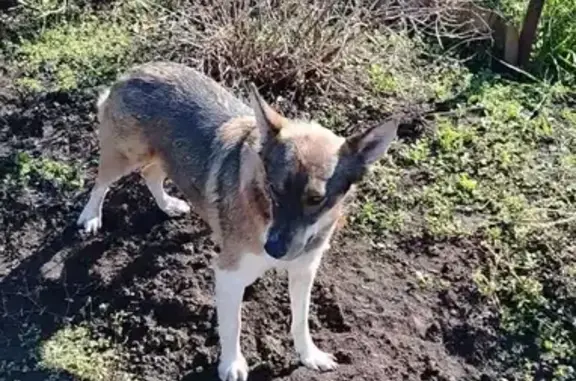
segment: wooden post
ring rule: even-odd
[[[519,42],[518,63],[520,67],[525,67],[529,62],[533,44],[535,39],[538,25],[544,5],[545,0],[530,0],[526,13],[521,32]]]

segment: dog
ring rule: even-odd
[[[248,376],[248,366],[240,348],[241,304],[245,288],[271,268],[286,269],[288,274],[291,311],[291,335],[301,362],[309,368],[325,371],[338,367],[334,356],[319,349],[311,338],[308,319],[312,285],[323,254],[327,249],[350,194],[372,164],[384,155],[397,133],[397,122],[390,121],[344,139],[315,122],[287,118],[272,108],[261,96],[253,83],[248,84],[249,102],[242,100],[212,79],[185,65],[167,62],[150,62],[132,68],[101,94],[97,104],[99,125],[99,161],[98,174],[87,203],[76,222],[88,233],[96,233],[102,224],[102,206],[109,187],[124,175],[139,170],[158,207],[170,216],[194,212],[209,224],[215,243],[220,249],[214,261],[215,295],[220,351],[218,374],[222,381],[245,381]],[[185,196],[186,201],[168,195],[162,184],[168,177]]]

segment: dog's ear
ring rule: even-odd
[[[250,102],[255,114],[258,127],[262,133],[263,136],[276,136],[286,123],[286,119],[271,107],[266,102],[260,95],[254,83],[250,82],[249,85]]]
[[[347,139],[343,147],[343,154],[350,157],[364,169],[378,160],[385,154],[397,134],[398,121],[391,120],[381,125],[378,125],[363,132],[353,135]]]
[[[247,145],[244,145],[241,150],[240,155],[239,190],[242,192],[255,184],[264,184],[265,174],[264,166],[260,155],[253,148]]]

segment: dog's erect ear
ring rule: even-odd
[[[372,128],[364,132],[353,135],[347,139],[343,149],[345,155],[354,157],[363,167],[367,167],[375,162],[386,153],[391,143],[397,135],[398,121],[392,120]]]
[[[275,136],[282,128],[286,124],[286,119],[267,104],[265,100],[260,95],[254,83],[250,82],[249,85],[250,103],[255,113],[257,124],[264,136],[268,136],[270,135]]]
[[[241,151],[239,179],[239,189],[241,193],[248,188],[256,184],[260,185],[264,183],[264,167],[260,155],[251,147],[247,145],[244,145]]]

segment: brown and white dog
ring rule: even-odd
[[[88,201],[77,221],[88,232],[96,232],[101,226],[102,205],[109,187],[122,176],[139,169],[158,206],[169,215],[189,213],[190,207],[210,225],[220,252],[214,263],[216,304],[221,351],[218,372],[223,381],[247,380],[248,367],[240,348],[241,306],[244,289],[271,267],[286,269],[288,273],[292,320],[291,329],[295,347],[303,364],[313,369],[328,370],[337,366],[334,356],[322,351],[313,343],[309,330],[308,317],[311,289],[317,269],[343,211],[344,203],[351,189],[362,177],[368,167],[383,155],[396,135],[397,123],[391,122],[345,139],[314,122],[288,119],[273,110],[260,96],[254,85],[250,86],[250,107],[216,82],[193,69],[176,63],[154,62],[133,68],[101,95],[98,104],[100,154],[98,176]],[[170,178],[186,197],[187,202],[168,195],[162,186],[166,177]]]

